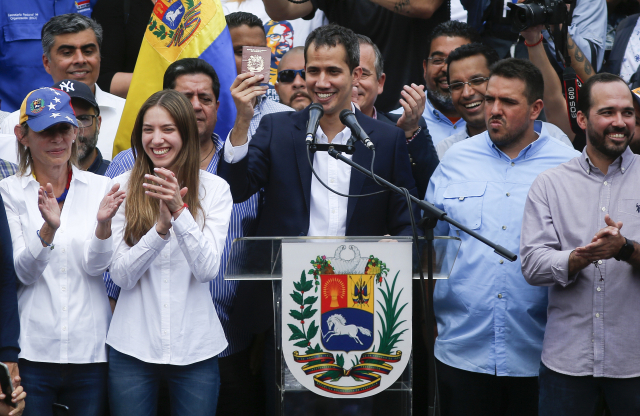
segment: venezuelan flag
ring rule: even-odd
[[[124,109],[115,140],[113,155],[129,148],[132,129],[139,109],[149,96],[162,89],[163,77],[169,65],[179,59],[198,57],[210,63],[216,71],[220,81],[220,104],[215,131],[224,140],[235,122],[236,110],[230,92],[230,87],[237,75],[231,38],[226,23],[220,0],[158,0],[155,5],[141,46]]]

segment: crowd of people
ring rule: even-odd
[[[451,20],[454,4],[444,0],[395,1],[387,0],[222,0],[238,73],[229,90],[237,113],[227,136],[215,134],[222,85],[212,64],[197,58],[178,58],[164,72],[163,89],[148,97],[137,113],[129,149],[113,155],[113,146],[144,32],[156,0],[25,1],[0,0],[4,36],[0,42],[0,360],[9,369],[13,392],[0,391],[0,415],[53,415],[55,405],[74,415],[273,415],[278,404],[271,284],[225,280],[233,240],[243,237],[412,235],[411,217],[420,218],[418,206],[395,194],[324,152],[313,152],[310,165],[304,140],[312,102],[324,109],[315,137],[319,144],[351,145],[352,133],[340,120],[341,111],[350,110],[377,150],[376,160],[359,140],[350,159],[439,208],[465,226],[519,255],[510,263],[461,230],[440,220],[435,234],[460,238],[461,246],[448,280],[438,280],[432,295],[437,328],[421,319],[419,282],[414,282],[414,414],[425,414],[428,408],[426,331],[437,331],[434,352],[441,415],[640,415],[640,360],[634,346],[640,338],[635,294],[640,295],[639,197],[633,187],[640,181],[640,81],[640,3],[635,0],[577,0],[565,45],[556,45],[555,29],[538,24],[513,33],[502,0],[461,1],[467,21]],[[271,47],[271,71],[268,77],[241,70],[242,47]],[[570,66],[581,80],[576,109],[570,106],[562,76]],[[371,195],[349,199],[338,194]]]

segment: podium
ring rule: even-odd
[[[355,394],[335,395],[321,395],[304,386],[294,374],[300,374],[299,368],[290,369],[283,354],[283,342],[289,342],[289,334],[282,334],[283,319],[291,313],[283,315],[283,300],[288,303],[289,289],[284,294],[282,289],[283,270],[287,271],[287,265],[283,266],[283,252],[296,245],[311,245],[317,251],[325,247],[338,247],[335,255],[344,250],[353,250],[353,257],[360,255],[357,246],[371,247],[373,243],[383,254],[369,257],[374,258],[374,263],[368,262],[367,268],[386,255],[389,262],[394,260],[385,253],[398,249],[405,255],[399,256],[412,263],[412,279],[419,279],[419,267],[423,268],[425,279],[427,273],[426,252],[422,253],[423,264],[418,265],[413,254],[411,237],[382,237],[257,237],[236,239],[232,244],[225,274],[225,280],[252,281],[258,285],[270,282],[272,291],[270,300],[273,306],[275,370],[276,403],[270,403],[274,407],[266,414],[303,416],[378,415],[412,415],[413,389],[413,377],[427,377],[427,374],[413,374],[413,354],[406,354],[408,362],[397,378],[387,386],[382,386],[374,393],[366,397],[359,397]],[[433,279],[447,279],[453,266],[461,241],[454,237],[436,237],[434,243]],[[392,276],[387,276],[383,283],[382,274],[372,275],[379,271],[380,263],[371,275],[378,287],[389,287]],[[333,256],[334,262],[330,270],[340,276],[341,259]],[[315,289],[316,298],[322,297],[322,285],[314,282],[320,290]],[[309,280],[318,276],[308,270]],[[408,292],[410,298],[412,285],[408,285]],[[324,334],[325,329],[320,328],[318,332]],[[408,311],[410,319],[412,311],[409,306]],[[348,302],[357,302],[355,297]],[[426,244],[420,246],[426,251]],[[368,336],[360,334],[363,340]],[[367,256],[361,257],[366,262]],[[416,392],[421,395],[427,392]]]

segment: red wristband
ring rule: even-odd
[[[182,207],[181,207],[177,210],[173,212],[171,212],[172,215],[180,211],[184,208],[189,208],[188,204],[186,203],[184,203]]]
[[[542,42],[544,38],[542,34],[541,35],[539,41],[533,44],[528,44],[526,40],[524,42],[525,46],[530,47],[534,47],[538,45]]]

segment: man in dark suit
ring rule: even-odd
[[[362,75],[357,85],[357,94],[354,100],[358,105],[363,114],[383,122],[397,127],[403,130],[409,153],[412,172],[416,184],[419,197],[423,199],[431,176],[439,162],[426,122],[422,116],[425,106],[425,100],[424,85],[404,85],[401,95],[400,103],[404,110],[403,114],[392,114],[378,111],[374,105],[378,96],[382,93],[386,79],[383,65],[384,61],[381,53],[377,46],[366,36],[358,34],[360,49],[360,66],[362,70]]]
[[[345,198],[330,192],[313,175],[307,156],[305,138],[309,109],[298,112],[279,113],[265,116],[254,136],[249,139],[246,126],[236,124],[225,146],[225,161],[222,175],[230,184],[234,202],[241,202],[261,188],[265,189],[265,201],[257,231],[257,236],[334,236],[347,235],[370,236],[411,234],[409,211],[405,198],[394,193],[386,192],[361,198]],[[365,116],[351,104],[352,87],[356,85],[362,73],[359,63],[359,47],[357,37],[351,30],[335,25],[328,25],[312,31],[305,44],[306,77],[307,89],[314,102],[322,104],[324,111],[316,136],[319,143],[346,144],[352,133],[340,122],[339,115],[343,109],[355,110],[356,118],[376,147],[375,173],[397,185],[408,189],[415,197],[416,189],[411,170],[405,137],[401,130]],[[383,190],[373,180],[352,169],[347,165],[330,157],[326,152],[317,152],[311,155],[314,169],[322,181],[341,194],[367,194]],[[249,100],[264,93],[264,87],[259,86],[260,77],[246,74],[236,92],[232,91],[239,113],[243,108],[242,103],[247,102],[247,111],[251,110]],[[373,153],[357,141],[352,160],[369,169]],[[416,205],[411,205],[417,218],[419,213]]]

